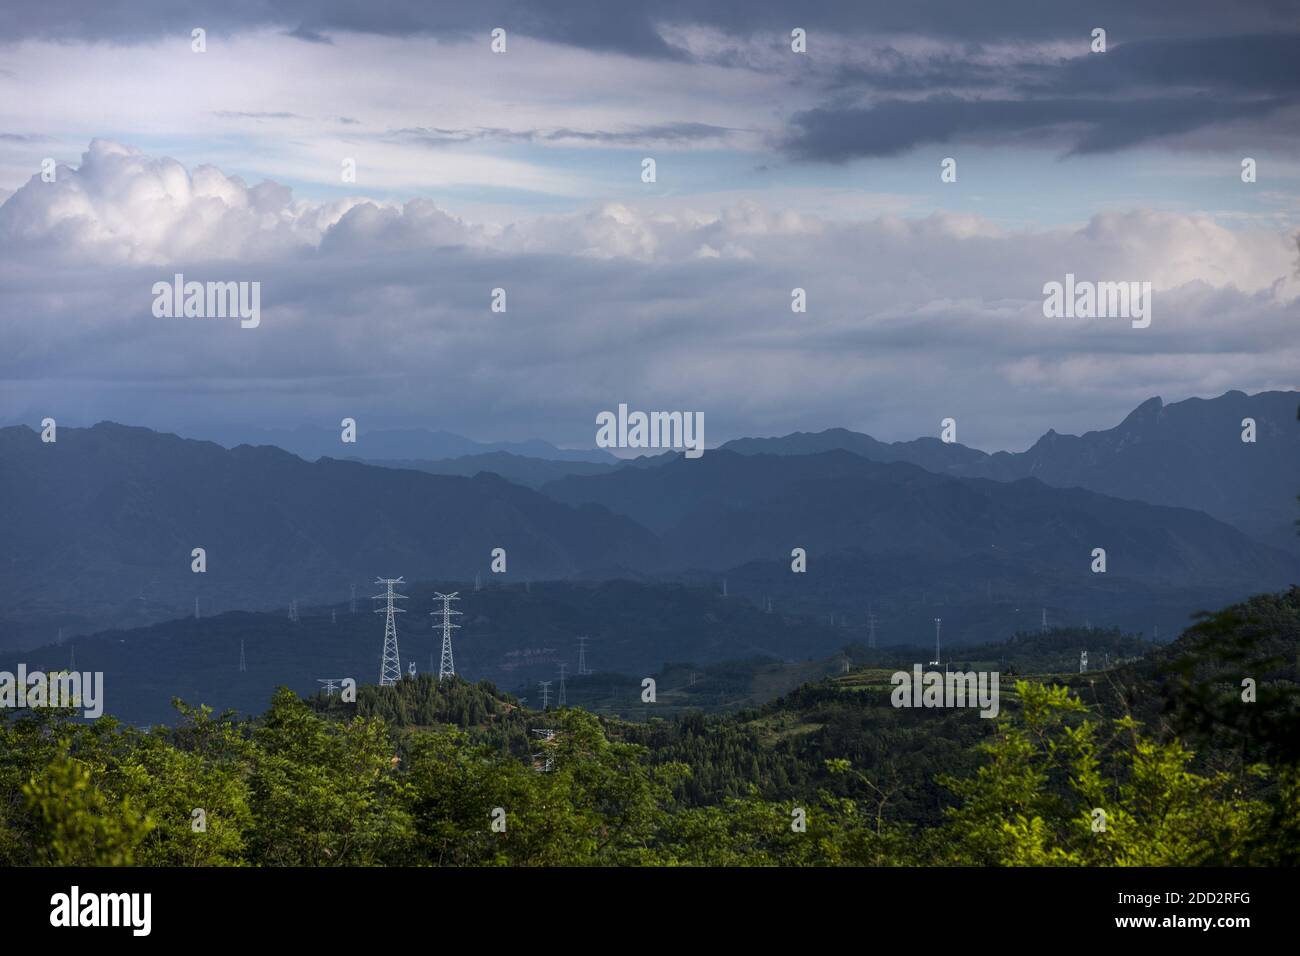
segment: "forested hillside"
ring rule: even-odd
[[[805,686],[766,706],[734,714],[629,722],[569,708],[539,714],[486,683],[404,681],[396,688],[363,688],[356,703],[277,692],[264,715],[249,721],[184,706],[179,726],[142,731],[104,719],[87,725],[44,710],[0,722],[0,864],[277,865],[604,865],[781,864],[1271,865],[1300,863],[1299,707],[1300,589],[1258,597],[1205,618],[1176,642],[1098,672],[1026,674],[1005,692],[997,721],[968,710],[898,710],[888,705],[888,669],[865,667]]]

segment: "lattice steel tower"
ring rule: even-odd
[[[589,639],[585,636],[579,636],[577,639],[579,647],[577,669],[577,673],[580,677],[592,674],[587,665],[586,654],[586,644]]]
[[[447,595],[435,591],[435,600],[441,600],[443,604],[442,609],[430,613],[441,617],[441,624],[435,623],[434,628],[442,627],[442,642],[441,659],[439,667],[439,682],[445,678],[455,676],[451,634],[451,629],[458,629],[460,625],[453,624],[450,619],[452,615],[459,616],[463,613],[450,608],[450,601],[459,600],[457,591]]]
[[[380,686],[396,686],[401,680],[400,660],[395,619],[395,613],[405,613],[404,609],[395,606],[394,601],[407,598],[395,592],[393,587],[405,583],[403,576],[395,579],[376,579],[375,583],[386,586],[386,593],[373,596],[385,601],[385,607],[376,609],[375,613],[386,614],[383,651],[380,670]]]
[[[559,689],[558,702],[557,706],[562,707],[567,707],[566,685],[565,681],[567,666],[567,662],[561,662],[558,664],[559,674]]]

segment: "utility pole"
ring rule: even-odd
[[[435,591],[435,600],[441,600],[443,605],[441,609],[430,614],[442,616],[441,625],[435,623],[434,628],[442,627],[442,646],[439,670],[439,681],[449,677],[454,677],[455,673],[452,646],[451,631],[461,626],[451,623],[451,616],[461,616],[462,612],[450,609],[450,601],[459,600],[457,591],[447,595]]]
[[[374,611],[385,615],[384,641],[380,669],[380,686],[394,686],[401,680],[400,660],[395,617],[395,613],[404,613],[406,609],[395,607],[395,600],[408,598],[395,592],[394,587],[405,583],[403,576],[395,579],[376,579],[376,583],[386,587],[385,593],[373,596],[385,601],[385,606]]]

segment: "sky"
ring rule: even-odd
[[[487,441],[542,438],[566,447],[592,446],[597,412],[618,408],[703,412],[709,446],[734,437],[849,427],[888,441],[938,434],[942,418],[956,418],[958,441],[988,450],[1024,448],[1050,428],[1069,433],[1113,426],[1142,401],[1294,387],[1300,363],[1300,2],[907,3],[648,2],[317,3],[63,2],[0,8],[0,424],[112,420],[180,431],[206,423],[333,427],[346,415],[365,428],[429,426]],[[1152,283],[1152,323],[1043,316],[1043,285],[1066,278]],[[155,317],[153,285],[180,272],[189,280],[260,283],[261,321]],[[807,312],[792,312],[792,289],[805,289]],[[492,312],[493,289],[505,289],[506,311]],[[941,180],[943,160],[955,160],[956,181]],[[792,50],[792,30],[806,34],[806,53]]]

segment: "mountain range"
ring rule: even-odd
[[[1159,625],[1170,635],[1200,608],[1293,583],[1300,575],[1300,557],[1284,548],[1300,479],[1294,393],[1228,394],[1210,401],[1146,402],[1115,428],[1078,437],[1049,434],[1024,453],[991,455],[934,439],[888,444],[844,430],[732,442],[693,461],[672,453],[618,464],[538,459],[501,450],[450,459],[347,461],[326,457],[310,462],[276,447],[220,445],[106,422],[87,429],[63,427],[50,445],[25,425],[0,430],[0,646],[33,646],[65,634],[150,625],[192,614],[196,598],[202,614],[338,602],[355,584],[364,598],[378,575],[425,581],[655,580],[721,587],[758,606],[775,599],[780,612],[865,627],[868,613],[912,641],[939,615],[958,640],[993,639],[1027,623],[1032,612],[1149,632]],[[1240,441],[1243,417],[1256,419],[1257,442]],[[791,571],[793,548],[807,551],[808,573]],[[192,573],[192,549],[206,549],[207,571]],[[492,549],[506,549],[507,571],[492,573]],[[1092,571],[1096,547],[1106,549],[1106,572]],[[479,465],[510,472],[512,481]]]

